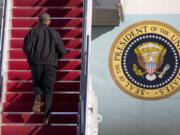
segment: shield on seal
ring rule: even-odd
[[[153,75],[151,74],[155,73],[157,67],[156,64],[157,63],[151,62],[145,64],[145,69],[148,74]]]

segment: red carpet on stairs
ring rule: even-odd
[[[12,0],[12,6],[11,10],[12,12],[11,21],[12,26],[10,26],[11,32],[9,53],[8,66],[8,74],[7,72],[8,79],[6,83],[6,90],[2,90],[5,94],[5,100],[3,104],[2,125],[2,135],[78,135],[79,126],[78,124],[79,118],[79,114],[78,110],[79,104],[80,79],[81,69],[81,50],[82,42],[83,20],[83,0]],[[57,79],[55,83],[53,96],[54,94],[52,109],[52,116],[50,120],[51,125],[47,126],[43,126],[42,122],[43,120],[43,113],[36,115],[32,114],[33,95],[31,75],[25,56],[22,50],[23,43],[23,39],[31,27],[37,26],[38,16],[44,12],[46,12],[50,14],[52,18],[51,26],[59,32],[65,44],[65,48],[71,51],[65,55],[63,59],[59,60],[57,76]]]

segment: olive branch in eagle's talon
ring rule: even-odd
[[[137,76],[145,77],[143,76],[144,74],[141,69],[138,68],[136,64],[133,64],[133,70]]]

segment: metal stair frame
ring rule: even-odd
[[[11,24],[11,13],[12,1],[10,0],[4,0],[3,3],[4,3],[3,6],[3,13],[2,20],[1,37],[1,52],[2,50],[1,57],[1,65],[0,63],[1,67],[0,71],[1,73],[1,91],[0,89],[1,93],[1,103],[0,107],[3,108],[3,101],[5,101],[5,96],[4,94],[6,91],[7,74],[8,64],[9,51],[8,51],[10,46],[10,42],[9,38],[11,35],[11,30],[10,32]],[[2,114],[1,116],[1,121],[2,119]],[[2,124],[2,120],[1,122],[0,124]]]
[[[90,85],[89,79],[90,69],[89,71],[90,65],[88,59],[90,55],[90,45],[89,47],[91,40],[91,35],[92,17],[92,0],[84,0],[83,6],[84,10],[84,14],[83,19],[84,17],[83,35],[83,40],[82,53],[82,57],[81,74],[80,91],[80,135],[88,135],[88,123],[87,119],[88,115],[87,116],[88,108],[88,98],[87,93],[88,95],[88,89],[91,84]]]

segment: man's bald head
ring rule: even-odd
[[[39,18],[39,22],[44,23],[48,25],[50,24],[50,15],[48,13],[44,13],[40,15]]]

